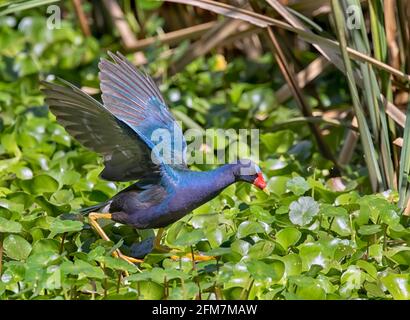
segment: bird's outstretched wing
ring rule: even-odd
[[[130,126],[149,145],[156,151],[162,163],[186,167],[186,143],[181,129],[167,107],[165,102],[153,80],[147,75],[142,73],[136,68],[123,56],[120,53],[114,54],[108,52],[113,62],[103,59],[99,63],[102,98],[104,105],[110,112]]]
[[[102,178],[113,181],[125,181],[134,180],[142,178],[148,174],[152,176],[159,175],[160,168],[151,157],[151,149],[141,137],[126,123],[118,119],[100,103],[73,85],[67,82],[62,80],[67,86],[62,86],[47,82],[41,82],[45,87],[43,91],[46,97],[46,103],[57,119],[73,137],[86,147],[103,155],[105,167],[101,175]]]

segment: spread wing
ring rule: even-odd
[[[167,107],[164,100],[152,79],[147,75],[140,72],[123,56],[119,53],[115,54],[109,53],[114,63],[102,58],[99,64],[102,96],[103,104],[110,112],[127,124],[156,152],[162,163],[186,167],[186,143],[181,129]]]
[[[62,86],[47,82],[42,83],[46,87],[42,90],[46,97],[46,103],[49,107],[52,113],[56,115],[58,122],[77,140],[86,147],[103,155],[105,167],[101,175],[102,178],[113,181],[125,181],[134,180],[142,178],[148,174],[154,176],[159,173],[160,169],[158,165],[159,161],[153,161],[151,157],[151,149],[146,143],[142,137],[126,123],[117,118],[100,103],[76,87],[69,83],[62,80],[67,86]]]

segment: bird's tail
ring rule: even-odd
[[[75,212],[69,213],[64,213],[59,216],[61,220],[72,220],[83,221],[84,217],[93,212],[106,212],[108,211],[108,207],[111,201],[112,200],[107,200],[109,201],[104,202],[88,207],[77,210]]]
[[[104,212],[108,211],[108,207],[111,201],[112,200],[108,200],[108,201],[97,204],[89,207],[83,208],[78,211],[81,215],[87,215],[92,212]]]

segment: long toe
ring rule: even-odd
[[[145,261],[143,259],[139,259],[132,257],[121,254],[120,253],[118,257],[130,263],[131,264],[141,263]]]
[[[181,259],[186,259],[190,261],[205,261],[216,260],[216,257],[212,256],[201,255],[197,254],[195,254],[193,255],[189,253],[181,256],[177,255],[172,255],[171,258],[173,260],[179,261]]]

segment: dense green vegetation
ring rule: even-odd
[[[90,227],[86,220],[63,220],[60,216],[108,199],[128,184],[103,181],[98,176],[103,167],[101,157],[81,146],[67,134],[44,105],[39,82],[53,74],[81,86],[99,88],[97,61],[109,50],[120,49],[116,36],[84,37],[77,23],[73,9],[69,5],[60,29],[47,29],[45,8],[30,9],[0,18],[0,299],[334,299],[410,299],[410,231],[407,218],[398,204],[399,193],[392,188],[373,194],[369,171],[363,158],[363,147],[359,145],[349,165],[344,168],[342,178],[333,175],[334,164],[321,154],[295,102],[278,103],[275,93],[285,82],[271,53],[267,52],[256,59],[248,59],[238,54],[228,57],[216,52],[197,58],[174,76],[163,76],[161,89],[171,109],[184,128],[260,128],[260,165],[269,180],[270,196],[247,184],[233,184],[219,196],[166,229],[164,244],[181,252],[180,261],[170,260],[170,254],[151,252],[140,265],[131,265],[110,255],[117,248],[131,255],[152,239],[155,230],[137,230],[107,221],[103,227],[113,242],[103,241]],[[337,69],[331,69],[313,82],[316,92],[306,92],[306,98],[313,109],[344,111],[352,105],[347,81]],[[146,50],[147,70],[154,75],[165,72],[188,43],[183,42],[172,57],[162,54],[167,48],[156,46]],[[321,123],[329,133],[323,137],[334,154],[340,149],[348,123],[341,121],[336,124]],[[194,263],[181,257],[193,251],[215,256],[216,260]],[[147,35],[154,35],[163,21],[157,14],[147,19]],[[315,59],[316,55],[307,50],[297,52],[299,61],[306,65]],[[192,165],[197,170],[211,169],[212,165]],[[243,157],[247,156],[246,145],[237,150]],[[218,147],[227,148],[226,140]],[[203,152],[214,152],[204,147]]]

